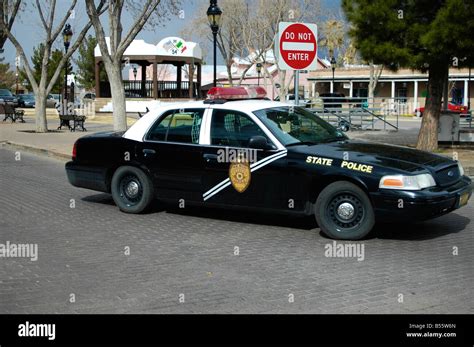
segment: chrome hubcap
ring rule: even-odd
[[[355,210],[353,205],[347,202],[343,202],[345,203],[340,204],[337,209],[337,213],[340,218],[344,220],[350,220],[354,215]]]
[[[131,198],[135,197],[138,194],[139,190],[139,186],[137,182],[133,181],[130,181],[126,187],[125,192],[127,196]]]

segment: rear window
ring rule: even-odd
[[[0,89],[0,95],[5,96],[12,96],[12,94],[9,90],[5,89]]]
[[[204,109],[186,109],[182,110],[172,110],[167,112],[158,119],[148,133],[145,140],[156,141],[174,142],[183,143],[198,144],[203,115],[204,115]]]

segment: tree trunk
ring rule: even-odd
[[[126,104],[124,86],[122,77],[121,72],[121,63],[119,62],[117,63],[113,63],[113,66],[106,66],[107,72],[109,79],[111,91],[112,103],[113,107],[113,111],[114,131],[126,131],[127,129]]]
[[[443,93],[443,89],[445,78],[447,74],[449,66],[447,62],[445,63],[435,64],[431,64],[429,68],[429,78],[427,90],[428,93],[420,130],[417,143],[417,149],[429,151],[435,151],[438,147],[438,133],[439,119],[441,107],[441,101]]]
[[[232,63],[227,63],[226,65],[228,77],[230,87],[231,86],[233,86],[233,82],[232,69]]]
[[[46,94],[44,88],[38,88],[40,89],[36,91],[35,96],[35,105],[36,127],[36,132],[41,133],[49,132],[48,131],[47,125],[46,110]]]

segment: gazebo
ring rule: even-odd
[[[143,40],[134,40],[126,50],[123,57],[125,66],[135,64],[140,66],[141,73],[140,80],[136,81],[130,81],[124,80],[124,84],[126,92],[126,97],[159,99],[164,98],[197,98],[201,97],[201,78],[202,52],[199,44],[192,42],[187,42],[177,37],[167,37],[155,45],[147,43]],[[95,60],[95,88],[96,96],[106,98],[111,97],[109,81],[100,81],[100,67],[103,63],[99,46],[97,45],[94,50]],[[176,81],[158,81],[158,64],[171,64],[177,68]],[[189,77],[188,81],[182,81],[182,66],[188,65]],[[153,79],[147,81],[146,70],[149,65],[153,66],[152,73]],[[195,69],[197,74],[197,82],[194,81],[194,75]],[[110,48],[110,41],[107,37],[107,44]]]

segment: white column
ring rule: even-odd
[[[351,80],[350,82],[349,97],[352,98],[353,96],[353,83]]]
[[[330,93],[333,93],[334,91],[334,84],[331,80],[330,85]]]
[[[391,95],[392,101],[394,101],[395,95],[395,81],[392,81],[391,84]]]
[[[464,80],[464,99],[463,97],[464,103],[463,101],[464,106],[467,106],[468,104],[468,94],[469,96],[468,91],[469,86],[468,84],[468,80]]]
[[[414,105],[413,109],[417,109],[418,107],[418,82],[416,79],[414,82]]]

